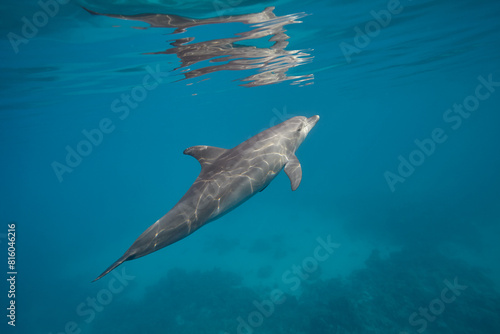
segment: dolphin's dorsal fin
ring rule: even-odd
[[[293,154],[290,156],[288,156],[288,161],[285,165],[284,170],[291,182],[292,191],[295,191],[298,187],[301,181],[302,173],[301,166],[299,161],[297,157]]]
[[[227,151],[227,149],[216,147],[201,145],[193,146],[186,149],[183,153],[187,155],[190,155],[197,159],[202,167],[212,164],[217,158]]]

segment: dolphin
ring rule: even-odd
[[[244,202],[257,193],[265,189],[283,168],[291,182],[292,191],[296,190],[301,182],[302,174],[301,164],[294,153],[319,119],[319,115],[310,117],[298,116],[292,118],[261,132],[231,149],[207,146],[195,146],[187,148],[183,153],[192,156],[198,160],[201,166],[201,171],[197,178],[187,192],[171,210],[142,233],[124,254],[93,281],[98,280],[124,262],[144,256],[176,242],[186,237],[204,225],[224,215]]]

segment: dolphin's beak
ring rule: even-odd
[[[315,116],[310,117],[307,119],[308,125],[309,130],[313,128],[315,126],[319,119],[320,118],[319,115],[315,115]]]

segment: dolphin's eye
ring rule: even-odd
[[[301,125],[297,128],[297,132],[300,132],[302,130],[303,126],[304,125]]]

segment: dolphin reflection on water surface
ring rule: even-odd
[[[289,43],[289,38],[284,27],[289,24],[300,23],[299,19],[308,14],[302,13],[280,16],[274,14],[274,7],[269,7],[261,12],[250,14],[219,16],[211,18],[196,19],[168,14],[141,14],[133,15],[103,14],[87,9],[88,12],[94,15],[101,15],[118,19],[139,21],[147,23],[153,28],[175,28],[173,34],[186,33],[188,28],[203,25],[234,23],[242,23],[250,26],[251,30],[239,33],[227,38],[222,38],[192,43],[197,38],[193,37],[182,37],[170,42],[171,47],[164,51],[150,52],[145,54],[175,54],[180,59],[181,65],[172,71],[177,70],[185,77],[181,80],[194,78],[218,71],[227,70],[257,70],[257,73],[238,80],[246,82],[240,85],[249,87],[272,84],[288,80],[297,85],[305,85],[312,84],[313,74],[297,75],[287,75],[287,71],[291,68],[311,62],[313,58],[310,54],[303,50],[285,50]],[[260,47],[256,44],[263,44],[263,38],[267,38],[266,43],[273,43],[268,47]],[[208,60],[211,66],[204,66],[200,63]],[[193,70],[189,68],[197,64],[202,66]],[[135,27],[139,29],[148,29],[143,27]]]

